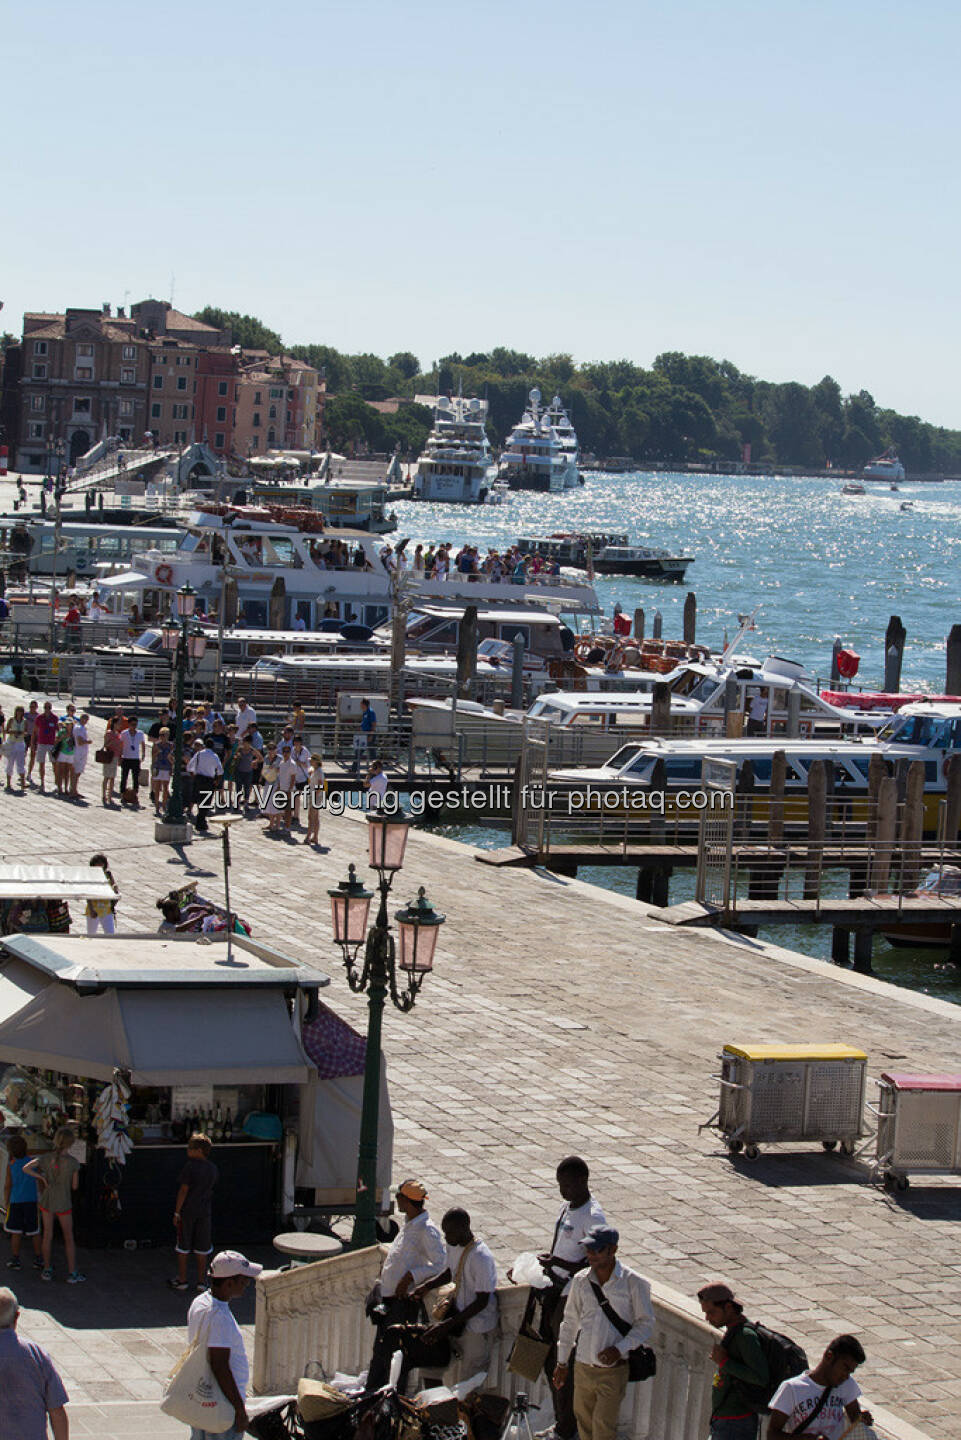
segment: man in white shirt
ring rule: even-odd
[[[250,1281],[261,1273],[262,1267],[235,1251],[222,1251],[212,1259],[208,1271],[211,1288],[198,1296],[193,1302],[188,1313],[188,1338],[191,1345],[200,1340],[206,1344],[208,1358],[214,1378],[235,1412],[233,1425],[226,1431],[215,1432],[219,1440],[241,1440],[249,1423],[246,1408],[246,1393],[249,1380],[249,1365],[240,1328],[230,1308],[230,1302],[244,1293]],[[190,1440],[215,1440],[215,1433],[192,1427]]]
[[[441,1285],[453,1281],[456,1288],[446,1309],[447,1313],[430,1327],[424,1337],[428,1342],[446,1335],[451,1336],[453,1360],[443,1373],[442,1384],[451,1385],[488,1371],[493,1336],[498,1320],[496,1294],[497,1278],[496,1263],[488,1247],[472,1233],[470,1216],[466,1210],[455,1208],[444,1213],[441,1223],[447,1249],[447,1267],[442,1273],[418,1288],[414,1295],[420,1299]]]
[[[146,751],[146,736],[139,730],[136,716],[130,716],[126,729],[122,732],[121,767],[121,795],[131,787],[134,793],[135,803],[140,803],[137,799],[141,764]]]
[[[587,1266],[582,1240],[593,1226],[606,1223],[604,1212],[589,1190],[589,1167],[580,1156],[572,1155],[560,1161],[556,1173],[558,1188],[564,1202],[556,1223],[550,1250],[538,1257],[551,1282],[550,1288],[541,1291],[541,1337],[552,1344],[545,1361],[544,1372],[549,1384],[555,1417],[554,1425],[538,1433],[538,1440],[572,1440],[578,1432],[573,1406],[573,1370],[569,1371],[566,1383],[559,1388],[552,1384],[557,1362],[557,1339],[564,1316],[566,1300],[573,1275]]]
[[[377,1329],[366,1385],[367,1392],[381,1388],[387,1382],[394,1342],[388,1331],[391,1326],[418,1320],[422,1306],[412,1293],[433,1277],[440,1274],[448,1263],[444,1237],[425,1209],[427,1189],[417,1180],[405,1180],[396,1193],[397,1208],[404,1217],[404,1224],[388,1250],[380,1276],[380,1300],[368,1313]]]
[[[195,751],[187,765],[187,773],[192,777],[192,797],[197,809],[196,828],[201,834],[208,831],[208,817],[211,807],[210,797],[218,787],[223,775],[223,766],[209,738],[204,747]]]
[[[765,733],[768,704],[766,696],[759,690],[754,693],[750,703],[748,717],[747,732],[748,736],[759,735]]]
[[[853,1371],[866,1359],[864,1349],[854,1335],[841,1334],[829,1344],[817,1366],[782,1383],[770,1400],[770,1420],[767,1432],[768,1440],[789,1435],[815,1440],[838,1440],[852,1423],[860,1418],[869,1427],[873,1422],[870,1412],[862,1411],[859,1402],[860,1388],[853,1378]]]
[[[256,728],[257,720],[256,710],[248,704],[246,699],[242,697],[238,701],[238,706],[235,719],[236,733],[238,741],[242,740],[249,730]]]
[[[595,1225],[582,1240],[589,1269],[573,1277],[558,1340],[558,1361],[552,1382],[559,1389],[567,1382],[571,1354],[576,1341],[579,1350],[574,1365],[574,1409],[580,1440],[615,1440],[620,1409],[628,1383],[628,1354],[649,1339],[655,1327],[649,1285],[644,1278],[615,1259],[620,1233],[608,1225]],[[623,1334],[605,1312],[605,1307],[631,1328]]]

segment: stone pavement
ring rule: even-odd
[[[636,902],[557,875],[482,867],[460,844],[414,832],[394,892],[399,906],[424,882],[435,905],[447,914],[435,966],[412,1015],[387,1014],[385,1040],[396,1128],[395,1177],[414,1172],[429,1182],[435,1215],[454,1202],[466,1204],[504,1269],[518,1250],[547,1244],[558,1204],[552,1171],[560,1155],[579,1150],[591,1163],[596,1193],[622,1232],[622,1252],[647,1274],[690,1295],[708,1278],[726,1278],[744,1295],[751,1313],[799,1338],[813,1357],[838,1330],[855,1330],[869,1352],[863,1378],[867,1396],[921,1427],[934,1440],[955,1440],[961,1429],[960,1186],[918,1178],[906,1194],[890,1195],[867,1183],[866,1167],[815,1148],[770,1150],[754,1163],[730,1158],[713,1133],[696,1129],[717,1107],[717,1054],[723,1042],[845,1041],[866,1049],[872,1076],[890,1065],[930,1071],[960,1067],[961,1009],[755,941],[666,928]],[[153,844],[151,815],[101,809],[97,766],[82,780],[85,806],[30,794],[0,797],[2,858],[82,860],[104,848],[121,889],[121,928],[156,929],[155,899],[181,877],[195,876],[214,897],[221,893],[220,845],[200,838],[180,853]],[[365,838],[357,816],[321,817],[322,854],[265,834],[255,820],[233,828],[232,902],[264,939],[328,969],[335,979],[323,999],[360,1028],[365,1024],[365,1001],[347,991],[330,938],[327,887],[343,878],[349,860],[365,865]],[[91,1329],[77,1322],[68,1291],[45,1286],[23,1328],[77,1365],[76,1380],[104,1375],[132,1401],[147,1395],[182,1337],[158,1279],[147,1309],[119,1302]],[[141,1256],[109,1252],[83,1259],[123,1278]],[[79,1420],[104,1434],[100,1418],[76,1406]]]

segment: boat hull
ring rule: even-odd
[[[593,562],[594,571],[599,574],[626,575],[638,578],[676,582],[684,582],[687,566],[692,562],[693,557],[684,557],[665,559],[658,558],[617,561],[605,560],[600,557]]]

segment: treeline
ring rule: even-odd
[[[330,443],[339,450],[359,442],[379,451],[399,448],[410,455],[420,450],[431,423],[428,409],[403,405],[396,415],[382,415],[367,403],[398,397],[461,391],[488,399],[491,441],[500,446],[522,413],[530,389],[537,385],[547,402],[558,393],[571,413],[582,449],[598,456],[627,455],[641,462],[680,460],[691,462],[740,461],[748,444],[753,462],[821,469],[829,465],[856,469],[891,445],[896,448],[908,472],[961,473],[961,434],[879,406],[866,389],[846,397],[830,375],[810,387],[794,382],[775,384],[742,373],[731,362],[673,352],[659,355],[648,370],[625,360],[575,365],[570,355],[556,354],[540,358],[500,346],[486,353],[450,354],[424,372],[413,352],[398,352],[385,360],[373,354],[348,355],[324,345],[291,346],[288,352],[326,372],[328,394],[326,424]],[[253,318],[207,308],[198,318],[218,317],[216,323],[234,324],[237,343],[249,343],[237,330],[281,340]]]

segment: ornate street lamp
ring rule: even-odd
[[[388,992],[395,1007],[405,1014],[413,1008],[426,975],[432,970],[438,932],[446,917],[433,910],[421,886],[417,899],[395,913],[399,937],[398,947],[390,928],[387,903],[394,877],[402,867],[410,822],[379,814],[368,817],[368,846],[370,865],[376,872],[380,904],[374,926],[368,930],[368,918],[374,894],[357,880],[354,864],[350,865],[347,879],[328,892],[331,902],[333,941],[340,946],[349,985],[354,993],[368,992],[368,1018],[354,1226],[351,1247],[360,1248],[377,1243],[376,1219],[379,1106],[382,1063],[382,1018]]]
[[[172,616],[162,627],[163,647],[174,654],[173,665],[177,681],[173,768],[168,804],[163,820],[164,825],[184,826],[186,822],[183,801],[184,723],[184,691],[188,661],[199,661],[205,652],[206,638],[203,633],[190,627],[196,604],[196,593],[188,582],[177,590],[179,624]]]

